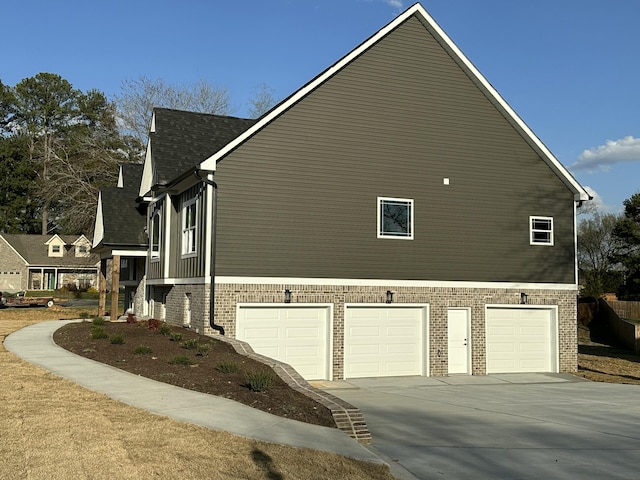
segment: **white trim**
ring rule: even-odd
[[[205,228],[205,244],[201,250],[201,255],[203,251],[205,256],[204,275],[206,277],[211,277],[212,273],[211,268],[212,245],[213,225],[216,219],[214,219],[213,202],[214,189],[211,184],[207,183],[205,192],[206,200],[204,208],[203,223],[202,227]],[[208,180],[213,181],[213,175],[207,175]]]
[[[553,332],[552,344],[551,347],[554,350],[551,352],[553,365],[552,366],[552,373],[559,373],[560,369],[559,333],[559,324],[558,305],[541,305],[503,304],[485,304],[484,315],[485,343],[485,349],[486,347],[486,334],[487,312],[490,309],[526,309],[549,310],[551,313],[551,325]]]
[[[529,216],[529,233],[530,245],[539,246],[554,246],[554,234],[553,217],[541,216],[534,216]],[[550,221],[550,230],[533,229],[533,220]],[[550,242],[534,241],[534,232],[550,232]]]
[[[376,210],[377,214],[377,238],[382,239],[391,239],[414,240],[414,200],[406,198],[386,197],[377,197],[377,206]],[[410,212],[409,218],[408,235],[395,235],[388,233],[385,234],[382,230],[383,226],[383,222],[381,220],[382,204],[385,202],[395,202],[408,204]]]
[[[144,162],[143,167],[143,173],[138,194],[139,197],[144,197],[150,192],[153,185],[153,166],[151,148],[151,140],[149,135],[147,143]],[[155,122],[155,114],[154,112],[152,122]]]
[[[181,234],[180,244],[181,258],[193,257],[197,255],[199,245],[197,241],[198,231],[198,216],[199,210],[197,201],[199,197],[195,196],[181,202],[182,203],[180,212]],[[186,222],[186,211],[193,205],[195,207],[192,221],[194,225],[187,227]],[[194,247],[193,252],[190,248],[193,240]],[[187,241],[185,243],[185,236]]]
[[[574,200],[588,200],[592,198],[538,138],[461,51],[420,4],[415,4],[392,21],[363,43],[319,75],[265,115],[262,119],[246,131],[199,165],[199,169],[214,171],[218,160],[222,158],[235,149],[322,84],[332,77],[413,15],[419,15],[440,39],[464,65],[489,94],[529,139],[542,155],[544,159],[574,191]]]
[[[423,310],[422,321],[422,328],[423,332],[422,339],[423,346],[422,351],[423,358],[421,363],[422,372],[421,376],[430,377],[430,303],[393,303],[389,304],[385,303],[356,303],[350,302],[344,303],[343,316],[343,343],[347,334],[346,326],[347,318],[347,309],[352,308],[419,308]],[[345,368],[345,357],[342,357],[343,376]]]
[[[239,284],[272,285],[288,284],[295,285],[315,285],[378,286],[383,287],[392,286],[447,288],[506,289],[554,290],[577,291],[577,284],[553,283],[485,282],[414,280],[366,279],[315,278],[268,277],[216,276],[215,284]]]
[[[578,246],[577,223],[577,202],[574,202],[573,209],[573,230],[574,236],[573,234],[574,250],[574,280],[577,286],[579,279],[578,256]]]
[[[112,255],[117,255],[129,257],[146,257],[147,255],[147,251],[145,250],[124,250],[112,249],[111,251]]]
[[[164,221],[162,233],[164,235],[160,238],[164,240],[161,244],[161,258],[163,262],[163,277],[169,277],[171,258],[171,214],[173,210],[171,203],[171,198],[167,195],[165,195],[161,209],[164,213]]]
[[[102,195],[102,191],[99,191],[97,209],[96,216],[94,224],[94,234],[93,238],[92,247],[95,248],[103,240],[104,236],[104,222],[103,218]]]
[[[123,172],[123,167],[124,166],[120,165],[119,170],[117,184],[116,186],[119,188],[123,188],[124,187]]]

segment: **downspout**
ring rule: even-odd
[[[217,198],[218,186],[214,181],[200,176],[199,171],[197,168],[194,172],[195,176],[201,181],[211,186],[213,190],[212,203],[212,213],[213,215],[211,240],[210,273],[211,277],[210,284],[209,320],[209,324],[212,329],[218,331],[221,335],[225,335],[225,331],[223,327],[215,324],[215,277],[216,255],[216,243],[217,221]]]

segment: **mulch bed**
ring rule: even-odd
[[[266,365],[239,354],[228,344],[177,326],[171,326],[171,333],[167,332],[167,324],[158,326],[144,321],[132,323],[118,322],[106,322],[102,327],[108,338],[92,339],[92,328],[97,328],[90,321],[67,324],[54,333],[54,343],[76,354],[138,375],[184,388],[227,398],[275,415],[322,426],[336,427],[330,411],[325,407],[299,392],[292,389]],[[273,379],[273,384],[265,391],[253,391],[248,385],[248,374],[262,374]],[[180,356],[184,362],[191,365],[169,363],[176,360]],[[114,343],[118,336],[122,338],[123,344]],[[148,349],[149,353],[139,353]],[[228,372],[236,368],[236,372]]]

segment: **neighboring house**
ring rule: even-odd
[[[112,310],[117,311],[119,287],[124,287],[124,300],[125,310],[142,311],[144,307],[144,275],[148,244],[146,232],[146,205],[137,201],[139,187],[141,181],[143,165],[128,163],[121,165],[118,179],[117,186],[103,189],[99,193],[95,227],[94,232],[93,252],[100,256],[100,270],[103,288],[99,291],[104,298],[106,292],[106,284],[109,283],[112,291]],[[104,301],[103,297],[99,314],[104,315]],[[107,270],[112,271],[109,280]],[[119,267],[114,269],[114,263]]]
[[[211,334],[222,333],[248,342],[256,351],[291,364],[307,379],[525,372],[574,372],[577,365],[576,316],[576,207],[590,197],[445,34],[418,3],[256,121],[162,109],[154,110],[138,201],[146,205],[149,238],[143,308],[137,312]]]
[[[0,234],[0,291],[15,292],[26,290],[48,290],[71,286],[75,288],[87,288],[97,284],[97,275],[98,257],[90,252],[91,242],[83,235],[59,235],[55,234],[51,236],[11,234]]]

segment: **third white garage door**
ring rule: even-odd
[[[487,307],[486,312],[486,367],[487,373],[557,372],[557,331],[556,308],[508,307]]]
[[[365,306],[347,305],[345,311],[344,378],[426,375],[427,370],[427,326],[428,310],[427,306]]]

